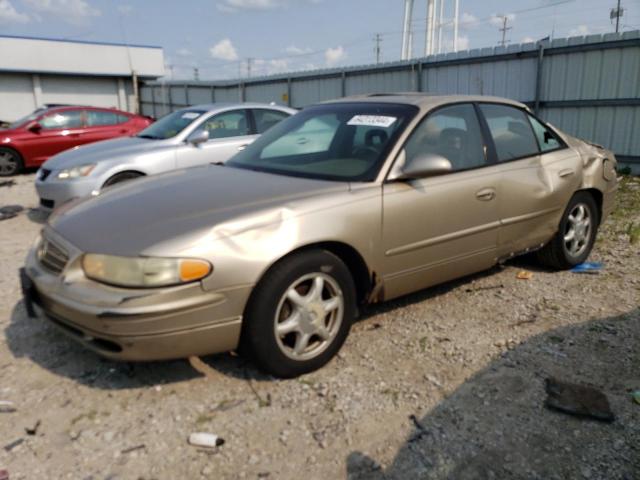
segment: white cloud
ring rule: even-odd
[[[503,26],[503,16],[507,18],[508,22],[512,22],[515,20],[516,16],[515,14],[505,14],[507,15],[499,14],[492,14],[489,21],[491,25],[501,27]]]
[[[23,0],[24,3],[31,7],[38,16],[45,15],[49,15],[56,16],[71,24],[81,24],[86,23],[89,18],[101,15],[101,11],[93,7],[85,0]]]
[[[185,57],[192,56],[193,54],[193,52],[187,48],[181,48],[177,50],[176,54],[179,56]]]
[[[132,13],[133,9],[133,6],[129,5],[118,5],[117,10],[121,15],[126,16],[127,16]]]
[[[325,0],[307,0],[304,2],[293,0],[219,0],[215,7],[220,11],[226,13],[235,13],[240,11],[253,10],[269,10],[296,5],[298,6],[305,3],[315,5],[323,3]]]
[[[577,36],[584,36],[590,34],[591,32],[588,26],[583,24],[584,25],[579,25],[578,27],[574,28],[569,31],[569,35],[570,37]]]
[[[226,38],[213,45],[210,49],[210,54],[212,58],[230,61],[234,61],[238,59],[238,54],[230,39]]]
[[[325,59],[327,66],[333,66],[343,61],[347,58],[347,51],[341,46],[334,48],[329,48],[324,52]]]
[[[30,20],[29,16],[23,13],[20,13],[15,9],[10,0],[0,0],[0,24],[21,24],[28,23]]]
[[[227,13],[233,13],[242,10],[265,10],[274,9],[284,5],[284,0],[223,0],[215,6],[221,11]]]
[[[471,14],[467,12],[463,12],[460,18],[460,27],[463,28],[473,28],[477,26],[478,26],[478,18],[472,14]]]
[[[285,52],[290,55],[300,55],[307,54],[312,52],[312,49],[308,48],[301,48],[294,45],[291,45],[285,48]]]

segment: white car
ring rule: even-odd
[[[193,106],[168,114],[134,136],[109,140],[71,149],[54,156],[44,163],[38,172],[35,183],[42,208],[52,209],[75,198],[98,194],[104,188],[120,182],[143,176],[211,163],[223,163],[256,139],[261,134],[282,120],[294,114],[296,110],[280,106],[264,104],[239,103],[235,104],[216,104]]]

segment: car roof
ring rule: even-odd
[[[50,106],[46,105],[35,110],[41,114],[55,112],[73,110],[81,109],[98,110],[104,111],[115,112],[131,116],[135,116],[135,114],[114,108],[108,107],[104,107],[84,105],[60,105]]]
[[[451,103],[472,102],[482,102],[501,103],[516,106],[520,108],[526,108],[526,105],[517,101],[499,97],[480,95],[442,95],[425,92],[400,92],[396,93],[376,93],[350,96],[322,103],[356,103],[360,102],[373,103],[387,103],[415,105],[423,109],[428,109],[438,105]]]
[[[236,108],[265,108],[278,110],[288,112],[294,112],[295,109],[286,106],[275,104],[244,102],[221,102],[217,103],[199,104],[185,107],[180,110],[191,110],[196,109],[211,112],[219,110],[224,110]]]

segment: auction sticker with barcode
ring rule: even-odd
[[[369,115],[356,115],[349,120],[348,125],[361,126],[365,126],[380,127],[387,128],[393,124],[397,119],[396,117],[387,116]]]

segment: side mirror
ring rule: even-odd
[[[188,142],[195,146],[200,145],[198,144],[206,143],[209,139],[209,133],[207,130],[203,130],[196,133],[195,133],[188,138]]]
[[[418,154],[407,163],[401,167],[399,172],[395,175],[393,179],[404,180],[423,178],[444,174],[451,172],[453,168],[451,162],[443,156],[435,154]]]
[[[550,140],[554,139],[553,135],[547,130],[545,130],[544,135],[544,143],[547,144],[548,144]]]
[[[42,126],[36,121],[33,122],[27,126],[27,130],[33,133],[38,133],[42,130]]]

